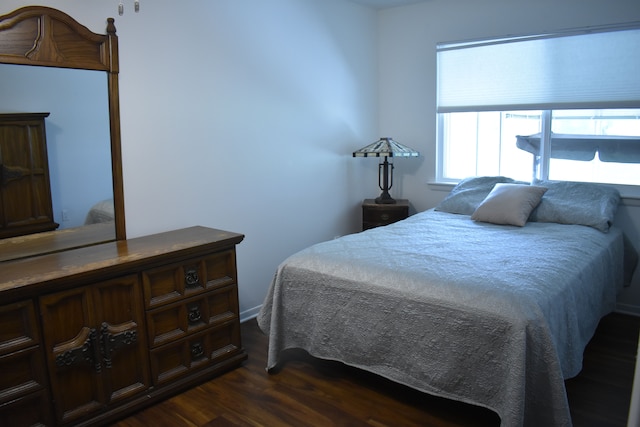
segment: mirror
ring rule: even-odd
[[[44,119],[45,125],[53,219],[59,230],[88,225],[102,218],[108,220],[107,214],[98,217],[97,210],[102,203],[113,199],[109,129],[109,117],[106,79],[103,72],[88,70],[81,70],[8,64],[0,64],[0,115],[5,117],[7,113],[41,112],[50,114]],[[115,240],[115,229],[111,221],[112,235]]]
[[[28,6],[0,17],[0,73],[3,83],[12,82],[0,102],[0,113],[19,112],[51,113],[45,120],[49,169],[54,217],[61,227],[56,231],[0,240],[0,261],[37,255],[126,238],[125,227],[121,156],[118,80],[118,42],[112,18],[107,19],[107,35],[93,33],[63,12],[48,7]],[[102,223],[100,217],[105,207],[113,211],[113,222]],[[99,221],[99,226],[84,225]]]

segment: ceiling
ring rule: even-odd
[[[377,9],[381,9],[412,4],[424,2],[430,0],[349,0],[352,2],[371,7]]]

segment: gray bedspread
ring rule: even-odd
[[[400,222],[315,245],[289,257],[279,266],[257,321],[269,338],[268,369],[276,367],[282,350],[300,347],[316,357],[344,362],[428,393],[486,407],[498,413],[504,426],[561,426],[572,425],[563,381],[580,373],[584,349],[602,316],[614,310],[617,293],[623,283],[623,236],[615,227],[606,234],[587,226],[532,222],[521,228],[472,222],[468,216],[429,210]]]

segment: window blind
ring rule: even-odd
[[[443,43],[437,45],[437,113],[471,111],[542,110],[574,108],[640,108],[640,21],[629,24],[576,30],[555,33],[469,42]]]

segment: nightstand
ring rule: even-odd
[[[374,199],[365,199],[362,205],[362,226],[363,230],[390,224],[408,217],[409,207],[409,203],[407,199],[396,199],[396,204],[377,204]]]

